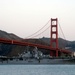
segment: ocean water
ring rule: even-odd
[[[0,75],[75,75],[75,65],[0,65]]]

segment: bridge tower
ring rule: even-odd
[[[50,46],[51,48],[55,48],[56,50],[56,57],[58,57],[58,19],[56,18],[57,19],[52,19],[51,17],[51,37]],[[53,44],[55,44],[55,47],[53,47]]]

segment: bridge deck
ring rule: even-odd
[[[24,42],[13,40],[11,40],[0,38],[0,43],[9,44],[18,45],[25,46],[29,46],[36,47],[49,50],[54,51],[58,50],[54,48],[50,48],[50,46],[43,45],[30,43],[28,42]],[[65,50],[58,49],[59,52],[66,53],[72,53],[70,52],[72,51],[68,50],[63,49]]]

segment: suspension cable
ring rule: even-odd
[[[66,38],[61,27],[60,23],[59,22],[59,26],[63,36],[66,41]]]
[[[38,36],[45,32],[46,30],[50,28],[50,26],[45,29],[45,30],[38,34],[30,38],[33,38]]]
[[[31,37],[38,33],[40,31],[51,21],[49,20],[43,27],[34,33],[26,37],[26,38]]]
[[[59,26],[63,35],[64,39],[65,39],[67,44],[68,44],[68,42],[65,36],[61,27],[60,23],[59,22]]]

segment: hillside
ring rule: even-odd
[[[0,30],[0,38],[3,38],[13,40],[22,40],[22,38],[18,37],[18,36],[12,33],[8,33],[4,31]]]
[[[37,39],[23,39],[14,34],[5,32],[5,31],[0,30],[0,38],[3,38],[13,40],[17,40],[25,42],[23,41],[28,42],[29,42],[37,44],[48,45],[50,45],[50,38],[45,38],[45,37]],[[22,52],[26,50],[26,47],[22,46],[14,45],[4,44],[0,43],[0,55],[14,56],[18,56],[17,55],[22,53]],[[69,49],[75,51],[75,41],[68,41],[61,38],[58,39],[59,45],[59,47],[62,48],[71,48]]]
[[[5,44],[0,43],[0,55],[7,55],[13,51],[17,46],[13,45]],[[5,31],[0,30],[0,38],[2,38],[12,40],[17,40],[21,41],[23,39],[19,37],[14,34],[5,32]],[[17,50],[16,54],[18,52]],[[19,50],[19,49],[18,48],[18,50]],[[14,52],[15,54],[15,51]]]

